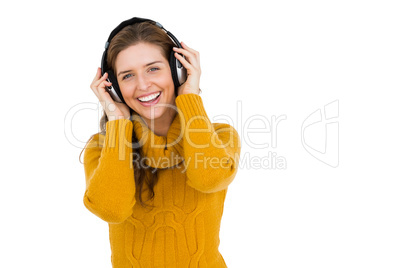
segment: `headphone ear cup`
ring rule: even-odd
[[[107,87],[109,88],[109,92],[115,102],[125,103],[124,99],[120,91],[120,89],[116,78],[113,71],[111,70],[109,70],[107,71],[108,75],[108,80],[112,83],[112,87]]]
[[[186,81],[187,77],[187,71],[186,69],[176,57],[174,56],[175,52],[173,51],[171,51],[169,59],[169,63],[171,70],[173,81],[174,81],[176,96],[178,96],[178,87],[184,83]]]
[[[177,66],[176,62],[177,60],[175,56],[174,55],[175,52],[173,51],[171,51],[169,58],[169,63],[171,71],[172,77],[174,83],[176,95],[177,96],[178,91],[177,93],[178,88],[180,85],[177,72]]]

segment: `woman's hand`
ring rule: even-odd
[[[130,109],[126,104],[122,103],[115,102],[107,91],[105,86],[110,86],[113,84],[107,81],[106,80],[109,73],[105,73],[102,77],[101,74],[101,68],[98,67],[96,75],[91,84],[90,87],[95,94],[98,98],[106,113],[109,121],[121,119],[130,119]]]
[[[181,85],[178,89],[178,95],[185,94],[193,93],[195,94],[199,94],[200,90],[199,86],[201,73],[200,60],[200,55],[198,51],[192,49],[182,42],[181,43],[183,48],[179,48],[175,47],[172,49],[176,52],[175,57],[179,60],[187,71],[187,79],[185,83]],[[179,53],[185,55],[184,59]]]

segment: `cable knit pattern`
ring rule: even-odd
[[[219,251],[219,232],[226,194],[229,185],[236,175],[241,146],[239,136],[235,129],[228,124],[210,122],[203,105],[201,97],[195,94],[183,94],[176,98],[177,113],[169,129],[166,137],[154,134],[139,116],[131,121],[127,119],[109,121],[106,125],[106,135],[97,134],[89,141],[84,154],[84,164],[86,183],[86,188],[83,201],[86,208],[100,218],[108,223],[112,266],[116,268],[191,267],[220,268],[227,267],[223,258]],[[142,208],[135,196],[134,168],[132,162],[132,134],[134,130],[137,137],[147,165],[158,169],[158,181],[154,188],[155,196],[152,202],[148,200],[148,188],[143,193],[143,199],[156,207],[149,209]]]

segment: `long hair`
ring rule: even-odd
[[[108,49],[107,58],[107,65],[110,66],[116,76],[116,71],[115,64],[118,54],[125,49],[133,45],[140,43],[147,43],[157,45],[162,49],[164,57],[169,61],[169,56],[175,44],[165,32],[154,24],[147,22],[143,22],[127,26],[114,36],[111,41]],[[158,179],[157,174],[157,168],[153,169],[151,172],[147,172],[148,167],[144,167],[141,160],[144,157],[141,148],[132,148],[133,154],[138,157],[133,157],[134,177],[136,188],[136,194],[140,203],[143,207],[148,206],[142,199],[142,194],[145,182],[149,190],[149,200],[153,199],[155,194],[153,189],[156,184]],[[99,134],[106,135],[106,123],[109,121],[105,110],[100,120],[100,132],[91,136],[87,142],[88,143],[95,135]],[[138,144],[138,140],[133,129],[132,140],[132,144]],[[137,113],[129,107],[132,115]],[[86,146],[85,146],[80,155],[80,159],[82,152]]]

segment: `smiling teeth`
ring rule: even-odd
[[[146,97],[140,98],[138,98],[139,100],[144,102],[145,101],[149,101],[157,98],[160,94],[160,92],[158,93],[156,93]]]

